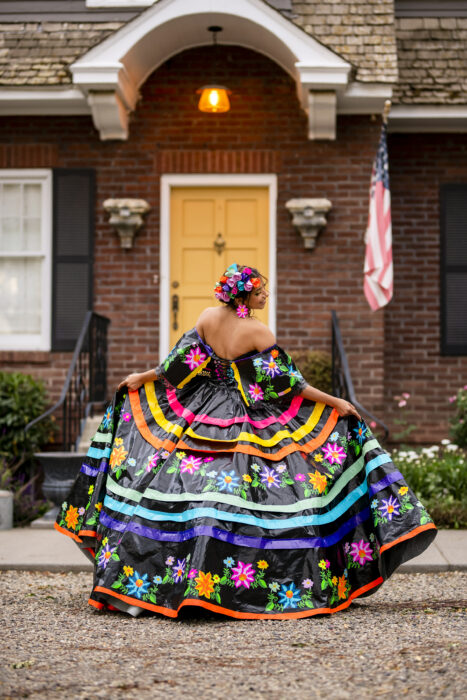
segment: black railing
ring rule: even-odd
[[[387,439],[389,434],[389,430],[382,420],[376,417],[361,404],[356,398],[353,384],[345,351],[343,345],[338,318],[336,313],[333,309],[331,312],[332,324],[332,390],[334,395],[349,401],[363,414],[380,426],[384,431],[384,438]]]
[[[26,431],[35,424],[52,414],[61,409],[61,430],[62,434],[61,449],[68,451],[74,451],[77,447],[85,419],[90,413],[93,403],[101,403],[107,400],[107,328],[111,320],[88,310],[75,348],[72,359],[60,397],[56,404],[26,426]]]

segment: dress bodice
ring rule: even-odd
[[[276,344],[262,352],[247,353],[233,360],[219,357],[208,344],[204,342],[194,327],[182,336],[163,363],[156,370],[157,377],[176,389],[182,389],[193,381],[210,381],[234,388],[239,391],[245,404],[250,405],[260,402],[279,400],[286,394],[290,396],[301,393],[306,383],[301,374],[287,353]]]
[[[211,356],[210,369],[211,379],[221,384],[232,385],[232,386],[236,384],[234,373],[232,367],[232,361],[219,357],[214,352]]]

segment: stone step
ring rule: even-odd
[[[92,439],[94,436],[101,422],[102,418],[101,416],[96,416],[94,417],[88,417],[84,426],[81,437],[78,447],[78,452],[87,452],[91,444]]]

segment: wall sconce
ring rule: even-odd
[[[285,206],[289,211],[292,216],[292,223],[297,228],[301,235],[306,249],[314,249],[318,235],[327,223],[326,215],[333,205],[330,200],[322,198],[316,199],[298,198],[287,201]]]
[[[115,228],[120,238],[121,248],[128,249],[132,248],[135,233],[140,229],[144,222],[143,218],[151,208],[145,200],[139,199],[106,199],[103,204],[104,209],[110,214],[109,224]]]

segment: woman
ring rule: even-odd
[[[373,593],[401,562],[421,553],[435,537],[435,525],[351,403],[309,387],[289,357],[276,343],[272,333],[251,314],[265,306],[268,295],[264,279],[256,269],[232,264],[214,288],[221,306],[202,311],[195,328],[185,334],[158,369],[130,375],[123,381],[96,434],[80,474],[58,518],[56,528],[74,538],[96,562],[94,584],[89,603],[97,608],[117,608],[136,616],[145,609],[175,618],[184,606],[199,606],[236,618],[296,618],[342,610],[356,597]]]

